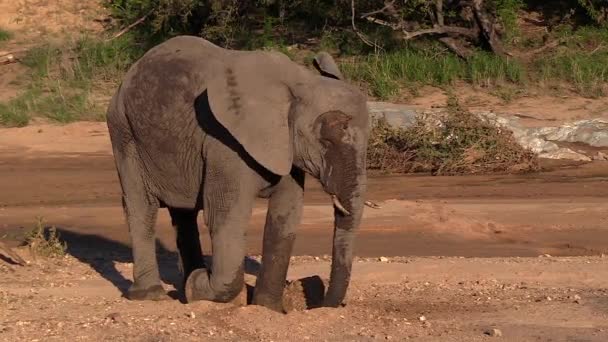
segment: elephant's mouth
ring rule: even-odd
[[[342,204],[339,199],[337,195],[331,195],[332,201],[335,209],[336,209],[345,216],[350,216],[351,214]]]

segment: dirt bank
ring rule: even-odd
[[[40,215],[47,224],[57,226],[68,246],[68,257],[55,260],[33,259],[25,248],[17,251],[32,263],[23,268],[0,263],[0,341],[73,340],[169,341],[212,340],[256,341],[349,341],[353,340],[486,341],[497,328],[507,341],[605,341],[608,337],[607,259],[601,256],[608,253],[608,162],[599,162],[576,166],[550,164],[544,173],[516,176],[473,176],[451,177],[374,175],[369,181],[369,198],[383,206],[379,210],[366,209],[358,241],[356,255],[372,259],[357,261],[353,274],[354,281],[346,308],[318,309],[281,316],[257,307],[240,308],[204,302],[185,305],[177,301],[131,303],[120,296],[131,282],[131,262],[128,235],[120,207],[119,188],[106,134],[97,123],[77,126],[42,126],[0,131],[0,199],[0,238],[16,246]],[[316,275],[327,278],[332,224],[331,204],[316,182],[307,182],[303,222],[299,230],[290,279]],[[163,276],[168,292],[178,286],[174,237],[166,212],[162,211],[156,228]],[[258,201],[247,234],[249,255],[260,254],[265,201]],[[208,251],[208,232],[202,227],[202,240]],[[387,262],[376,262],[380,256],[398,257]]]

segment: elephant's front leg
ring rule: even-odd
[[[204,195],[205,208],[204,213],[206,223],[210,230],[212,245],[213,259],[211,269],[198,269],[192,272],[186,281],[185,292],[188,302],[199,300],[208,300],[218,302],[229,302],[236,298],[243,289],[244,281],[245,229],[247,227],[256,195],[256,190],[252,180],[246,180],[220,173],[216,173],[206,180]]]
[[[270,198],[264,231],[262,265],[256,284],[253,300],[253,304],[261,305],[280,312],[284,312],[282,301],[284,287],[293,246],[294,245],[296,228],[300,221],[302,210],[304,179],[303,171],[295,168],[290,175],[283,177]]]

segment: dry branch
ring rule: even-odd
[[[352,28],[355,33],[365,44],[378,50],[382,50],[383,49],[379,45],[374,42],[373,42],[357,29],[355,22],[355,0],[351,0],[351,22]]]
[[[26,261],[24,260],[10,248],[5,244],[1,241],[0,242],[0,256],[14,263],[22,266],[26,265]]]
[[[362,14],[359,18],[375,24],[384,26],[400,33],[404,40],[410,40],[427,35],[434,35],[442,43],[459,56],[463,58],[471,57],[472,53],[467,46],[471,43],[478,44],[484,41],[496,55],[510,55],[505,50],[501,42],[493,16],[484,10],[483,0],[464,1],[458,2],[456,6],[460,6],[471,14],[462,18],[463,26],[446,23],[445,11],[452,9],[455,4],[452,0],[447,9],[444,0],[433,0],[434,5],[429,8],[430,23],[433,27],[412,31],[408,30],[408,24],[397,8],[397,1],[385,1],[383,8]],[[353,27],[355,27],[355,16],[354,1],[352,1],[352,15]],[[473,26],[467,28],[467,24]],[[357,31],[358,36],[362,34]]]
[[[123,35],[129,31],[136,26],[144,22],[147,18],[149,16],[155,11],[153,10],[152,10],[148,12],[148,13],[129,25],[120,31],[110,38],[105,41],[110,41],[119,37]]]

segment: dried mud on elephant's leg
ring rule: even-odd
[[[286,312],[294,311],[301,311],[316,308],[322,306],[327,282],[317,276],[312,276],[292,281],[287,284],[284,291],[283,300],[283,306]]]

